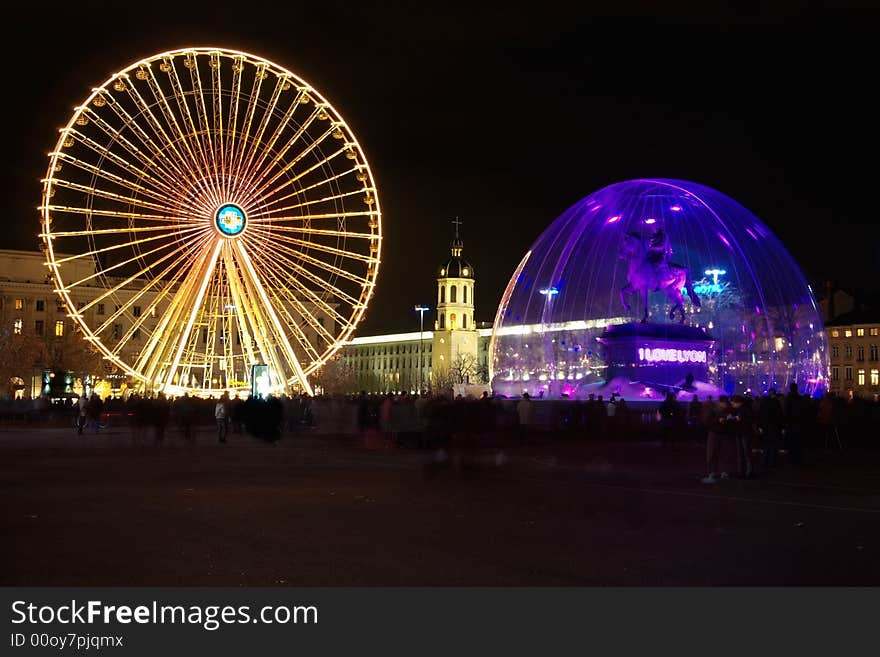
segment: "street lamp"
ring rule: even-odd
[[[430,308],[420,305],[415,305],[415,311],[420,313],[420,337],[419,360],[419,393],[421,396],[423,389],[423,336],[424,314]]]

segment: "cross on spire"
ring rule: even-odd
[[[454,226],[455,236],[456,241],[460,240],[459,229],[462,223],[463,223],[457,215],[454,220],[451,221]]]

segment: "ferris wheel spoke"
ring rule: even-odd
[[[263,268],[267,278],[271,278],[274,284],[270,288],[277,295],[284,295],[283,298],[297,307],[299,313],[311,326],[319,337],[323,337],[327,344],[332,344],[335,338],[314,316],[290,288],[289,285],[296,287],[304,298],[308,299],[311,304],[322,309],[336,322],[347,323],[347,319],[338,313],[333,306],[302,284],[295,278],[282,280],[274,273],[276,266],[281,272],[287,263],[267,255],[268,266]],[[290,316],[292,325],[298,327],[298,323]],[[286,307],[282,302],[281,307]]]
[[[343,145],[343,146],[304,169],[289,177],[272,189],[266,189],[273,181],[268,182],[262,188],[253,191],[261,198],[271,199],[307,176],[327,165],[344,153],[356,153],[351,149],[351,145]],[[278,199],[271,200],[266,203],[267,207],[272,207],[292,196],[294,196],[301,191],[295,188],[294,191]],[[323,182],[329,182],[326,178]]]
[[[117,270],[147,257],[157,254],[173,245],[173,243],[159,246],[149,251],[140,254],[116,264],[102,269],[73,283],[66,285],[64,289],[69,290],[84,283],[105,275],[110,272]],[[191,244],[184,243],[169,254],[167,254],[152,264],[142,269],[138,274],[142,276],[155,266],[164,262],[164,259],[169,257],[179,250],[183,250],[189,248],[193,248]],[[134,275],[129,281],[134,280],[138,275]]]
[[[244,174],[244,164],[247,153],[256,147],[256,143],[251,141],[250,133],[259,99],[262,82],[268,75],[264,66],[257,65],[251,91],[247,96],[247,105],[245,109],[243,123],[240,133],[239,146],[232,165],[232,177],[234,182],[231,193],[233,197],[240,193],[239,180]]]
[[[306,253],[288,247],[283,243],[279,242],[272,245],[274,250],[280,253],[284,253],[290,256],[294,259],[299,259],[329,273],[337,275],[364,286],[369,284],[369,280],[331,264],[313,257]],[[271,234],[265,231],[254,231],[260,233],[264,240],[271,240]]]
[[[124,170],[133,172],[140,178],[150,183],[158,190],[173,197],[181,197],[181,193],[184,189],[183,187],[177,188],[164,184],[146,172],[146,171],[135,166],[130,162],[111,150],[109,146],[103,146],[76,130],[71,130],[69,134],[100,156],[107,159]],[[175,174],[168,174],[170,180],[177,182],[181,176]],[[149,163],[153,161],[148,158]]]
[[[169,165],[176,173],[177,181],[185,189],[189,186],[200,190],[202,194],[210,196],[210,190],[193,173],[186,163],[187,159],[177,146],[176,140],[172,139],[137,87],[129,81],[126,85],[128,96],[136,106],[155,136],[159,140],[161,147],[157,146],[153,140],[142,131],[150,144],[160,152],[169,151],[169,155],[165,158]],[[164,115],[168,110],[168,103],[160,89],[153,73],[150,68],[147,79],[148,85],[160,110]],[[155,95],[158,91],[165,103]]]
[[[261,265],[266,277],[272,279],[273,284],[270,289],[277,294],[286,294],[285,298],[298,307],[300,312],[318,333],[322,333],[332,340],[333,336],[326,329],[304,306],[291,286],[297,288],[302,296],[315,306],[323,309],[334,321],[345,323],[346,319],[336,311],[334,307],[324,299],[299,281],[296,277],[287,277],[283,279],[277,275],[275,271],[286,271],[293,263],[279,258],[267,252],[253,254]],[[313,275],[308,278],[318,285],[320,290],[333,290],[347,296],[329,283]],[[299,266],[298,272],[302,274],[306,271]]]
[[[242,182],[239,187],[238,191],[242,191],[246,187],[247,181],[254,169],[254,159],[259,151],[265,152],[265,147],[261,148],[266,129],[270,120],[274,115],[281,93],[285,86],[290,84],[283,77],[277,76],[276,83],[269,101],[262,115],[254,136],[246,153],[242,149],[242,166],[240,167]],[[264,76],[268,74],[263,70]],[[256,102],[253,107],[256,108]]]
[[[346,250],[315,242],[293,238],[288,238],[287,243],[294,245],[299,246],[305,249],[312,249],[342,258],[371,263],[375,261],[375,258],[369,255]]]
[[[355,190],[301,202],[301,203],[286,206],[272,210],[272,212],[289,212],[298,209],[311,207],[313,206],[351,198],[355,196],[362,196],[365,190],[361,189]],[[273,204],[270,202],[265,205],[267,210],[272,208]]]
[[[271,179],[257,187],[260,182],[259,179],[253,187],[251,193],[253,195],[267,196],[272,193],[267,190],[278,180],[285,175],[301,161],[318,148],[323,141],[332,134],[332,129],[328,129],[309,144],[282,167]]]
[[[287,170],[296,162],[280,166],[290,149],[302,138],[309,135],[308,129],[317,118],[320,111],[317,106],[306,119],[288,139],[283,147],[279,150],[268,164],[249,178],[246,188],[250,194],[259,193],[259,190],[272,185],[277,180],[286,174]],[[331,134],[332,130],[328,129],[312,142],[309,149],[316,147],[324,139]],[[264,179],[277,169],[276,173],[265,183]],[[304,94],[303,98],[308,97]]]
[[[318,181],[307,186],[297,188],[293,191],[279,198],[265,204],[262,208],[274,207],[274,205],[292,198],[305,196],[308,192],[324,186],[331,185],[352,174],[357,175],[361,168],[361,165],[356,165],[351,168],[330,176],[325,177]],[[318,166],[316,165],[308,170],[299,174],[291,180],[295,182]],[[369,189],[365,187],[359,191],[364,192]]]
[[[107,105],[122,122],[122,127],[108,134],[112,139],[116,135],[120,135],[124,129],[129,129],[135,134],[142,145],[152,153],[152,157],[147,156],[128,140],[120,141],[127,150],[134,149],[142,155],[135,155],[141,159],[146,158],[149,162],[149,166],[155,167],[172,180],[178,183],[187,179],[186,172],[177,160],[165,151],[168,146],[174,152],[174,144],[169,142],[168,136],[162,130],[160,125],[143,98],[130,81],[126,80],[125,87],[127,91],[126,96],[131,99],[139,111],[139,116],[144,116],[155,137],[161,141],[159,145],[140,124],[136,118],[124,108],[121,102],[117,100],[113,94],[107,93],[102,95]],[[108,124],[104,125],[109,128],[114,129]]]
[[[199,125],[199,133],[204,135],[206,150],[210,157],[210,168],[213,173],[215,190],[220,194],[219,179],[219,175],[220,171],[213,142],[212,132],[208,118],[208,113],[205,101],[205,94],[202,86],[201,77],[198,65],[190,67],[191,88],[194,90],[196,111]]]
[[[287,325],[291,329],[298,343],[309,358],[318,359],[320,354],[303,331],[300,323],[291,313],[287,306],[292,305],[298,308],[299,315],[309,323],[316,331],[316,336],[320,337],[319,333],[323,328],[320,324],[298,299],[291,295],[288,299],[283,296],[284,289],[284,283],[268,269],[263,269],[267,284],[266,289],[270,296],[276,303],[277,312],[281,315],[282,323]]]
[[[171,213],[178,212],[178,209],[157,203],[119,194],[108,190],[72,182],[61,178],[56,178],[52,180],[53,186],[59,187],[76,191],[82,192],[89,195],[102,198],[131,206],[136,205],[148,209]]]
[[[84,258],[107,253],[121,249],[134,247],[138,245],[164,239],[175,236],[175,233],[190,233],[204,230],[200,227],[188,227],[188,228],[170,231],[162,234],[138,239],[112,245],[88,251],[75,255],[55,259],[56,264],[61,264],[77,260]],[[119,233],[128,232],[120,229]],[[90,234],[94,235],[96,231],[91,231]],[[86,233],[80,233],[77,235],[83,235]]]
[[[273,152],[276,144],[292,120],[296,110],[302,105],[302,101],[308,98],[307,90],[299,87],[290,104],[272,134],[266,142],[265,148],[260,149],[259,158],[246,169],[250,172],[241,187],[246,190],[252,188],[264,167],[266,160]],[[280,91],[284,91],[291,86],[290,80],[285,76],[279,76]],[[265,116],[270,117],[268,111]],[[317,117],[317,108],[315,113]]]
[[[312,235],[317,235],[344,238],[375,240],[379,237],[374,233],[365,233],[353,232],[342,230],[318,229],[301,226],[279,225],[269,220],[262,220],[258,222],[255,218],[253,221],[254,225],[264,226],[273,231]]]
[[[99,229],[68,231],[52,231],[51,233],[43,232],[39,236],[46,239],[52,239],[62,237],[78,237],[100,235],[165,231],[169,230],[168,225],[161,225],[159,226],[135,226],[106,229]],[[200,226],[186,227],[188,228],[181,227],[175,230],[205,230]]]
[[[174,163],[170,163],[161,151],[143,131],[135,128],[137,124],[129,114],[109,95],[104,97],[106,103],[122,123],[120,127],[113,126],[99,113],[91,107],[86,107],[83,112],[89,117],[90,121],[106,135],[145,166],[163,171],[165,175],[174,175],[175,171],[170,166]],[[151,151],[152,156],[145,152],[129,139],[122,135],[126,128],[131,129],[141,142],[142,145]]]
[[[296,273],[316,285],[318,290],[326,290],[330,292],[341,301],[348,304],[353,305],[357,304],[359,300],[340,289],[331,282],[322,278],[301,265],[294,260],[283,258],[270,252],[266,252],[266,257],[272,260],[272,264],[278,267],[278,271],[291,271]]]
[[[256,321],[251,311],[251,305],[246,301],[247,295],[243,288],[243,284],[238,274],[238,268],[234,261],[232,248],[228,246],[223,250],[224,265],[230,289],[230,293],[238,324],[238,333],[249,365],[257,364],[256,354],[253,349],[254,341],[250,338],[257,333]],[[256,347],[261,350],[261,357],[264,362],[268,362],[268,356],[262,352],[263,342],[259,342]]]
[[[58,159],[92,175],[120,186],[159,202],[169,202],[175,205],[175,211],[179,211],[183,208],[183,204],[176,200],[178,195],[171,196],[167,193],[162,193],[151,187],[146,187],[126,178],[114,174],[89,163],[71,156],[63,152],[57,152]]]
[[[182,279],[190,269],[183,267],[179,273],[174,276],[174,272],[187,259],[193,260],[193,248],[190,248],[168,265],[151,280],[145,284],[100,325],[95,328],[95,334],[104,333],[116,320],[124,315],[130,307],[161,283],[165,284],[149,304],[146,310],[135,323],[135,328],[139,328],[147,318],[153,315],[160,302],[173,290],[180,285]],[[202,245],[204,240],[197,244]]]
[[[205,292],[214,274],[215,267],[223,242],[217,238],[210,246],[210,257],[205,259],[200,276],[200,281],[195,298],[191,300],[189,312],[186,316],[187,321],[172,344],[176,344],[174,356],[166,376],[165,387],[173,385],[173,377],[177,372],[181,357],[188,341],[196,318],[203,303]]]
[[[182,323],[188,300],[192,295],[197,282],[197,276],[192,275],[199,265],[198,257],[206,254],[211,244],[210,240],[206,240],[201,245],[196,255],[189,251],[185,257],[189,257],[189,267],[180,269],[177,274],[171,277],[171,282],[174,293],[157,326],[150,336],[149,341],[138,357],[136,364],[137,369],[144,373],[146,380],[160,383],[164,387],[164,371],[156,371],[164,362],[170,364],[171,357],[168,350],[173,349],[172,334],[172,327],[179,327]]]
[[[198,221],[197,219],[171,215],[159,215],[143,213],[108,210],[85,207],[75,207],[50,204],[39,207],[50,211],[86,215],[94,215],[112,218],[121,218],[134,219],[146,221],[176,222],[191,223]]]
[[[232,79],[230,89],[229,111],[227,113],[226,139],[224,159],[227,172],[231,174],[235,160],[239,105],[241,89],[241,75],[244,66],[242,57],[237,57],[233,59],[232,70]],[[228,174],[224,179],[224,196],[229,197],[232,190],[233,182]]]
[[[161,133],[169,147],[174,150],[181,168],[189,181],[196,187],[202,190],[203,194],[217,205],[221,202],[215,190],[203,181],[207,178],[207,171],[200,168],[198,156],[194,152],[187,134],[177,118],[166,95],[151,68],[147,68],[147,84],[171,132],[177,134],[177,139],[173,141],[160,125]],[[175,81],[179,82],[173,61],[168,62]],[[177,146],[178,141],[186,151],[185,155]],[[185,98],[179,99],[185,102]]]
[[[238,262],[244,265],[242,269],[254,290],[258,301],[262,303],[256,307],[268,316],[267,328],[273,329],[283,353],[303,389],[312,394],[311,387],[303,370],[288,340],[285,332],[269,300],[268,296],[245,248],[240,241],[235,241],[234,246]]]
[[[193,119],[191,111],[186,99],[187,92],[185,91],[178,75],[176,66],[170,60],[168,74],[169,81],[182,120],[185,124],[186,135],[184,141],[194,160],[198,160],[201,164],[200,178],[204,178],[213,170],[208,161],[208,156],[199,136],[200,132]],[[184,66],[191,71],[197,70],[197,63],[194,56],[187,55]],[[219,204],[219,194],[217,189],[212,187],[213,199]],[[179,133],[183,136],[179,126],[177,126]],[[198,153],[197,159],[193,151]],[[198,102],[194,103],[198,106]]]

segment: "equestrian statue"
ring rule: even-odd
[[[637,291],[641,296],[644,311],[642,323],[646,322],[648,317],[648,293],[654,291],[663,291],[673,304],[669,314],[670,321],[679,313],[679,323],[684,323],[685,313],[683,302],[682,289],[686,291],[694,307],[700,307],[701,303],[694,290],[688,268],[669,261],[672,251],[668,238],[661,228],[645,241],[638,233],[628,232],[624,235],[620,254],[620,258],[628,262],[627,273],[627,284],[619,290],[621,303],[627,311],[632,310],[626,296]]]

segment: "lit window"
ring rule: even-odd
[[[880,328],[870,328],[868,333],[872,336],[876,336],[880,335]]]
[[[857,331],[857,336],[859,337],[863,337],[865,334],[865,329],[863,328],[858,328]]]
[[[845,337],[852,337],[852,331],[848,329],[844,332]]]
[[[18,298],[14,300],[14,308],[17,310],[22,310],[24,306],[24,300]]]
[[[872,386],[876,386],[880,385],[880,370],[876,369],[872,369],[870,372],[870,383]]]
[[[14,321],[14,333],[17,334],[21,334],[22,332],[23,321],[19,318]]]
[[[468,268],[464,268],[462,274],[463,272],[463,276],[468,276],[469,274],[469,270]]]
[[[865,386],[865,370],[863,369],[859,369],[857,375],[857,384],[861,386]]]
[[[59,320],[55,322],[55,330],[54,332],[56,337],[62,337],[64,334],[64,324],[63,320]]]
[[[839,337],[839,332],[838,330],[834,330],[831,332],[831,336],[836,338]]]

